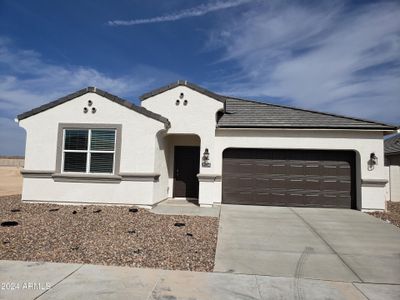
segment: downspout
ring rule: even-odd
[[[389,160],[389,191],[390,201],[392,201],[392,191],[391,176],[391,169],[390,158]]]

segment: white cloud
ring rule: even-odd
[[[298,106],[380,120],[389,122],[400,123],[400,40],[400,4],[387,2],[351,7],[342,2],[325,2],[319,5],[307,6],[286,2],[272,2],[267,5],[257,6],[234,20],[225,20],[223,25],[211,36],[211,46],[222,48],[224,53],[220,62],[236,62],[239,71],[216,84],[222,87],[222,92],[245,96],[267,96],[283,98]]]
[[[62,66],[46,62],[39,54],[31,50],[16,49],[10,40],[0,36],[0,121],[1,141],[8,141],[0,143],[0,155],[5,154],[11,155],[16,154],[23,154],[24,131],[14,123],[14,119],[18,114],[88,86],[95,86],[122,97],[126,97],[131,100],[137,100],[132,98],[170,79],[178,77],[174,74],[147,66],[136,66],[135,73],[117,77],[109,76],[93,68],[82,66]]]
[[[154,17],[150,18],[129,20],[118,20],[108,21],[108,25],[115,26],[131,26],[135,25],[144,24],[166,22],[170,22],[175,21],[186,18],[197,17],[213,12],[225,9],[236,7],[252,1],[253,0],[231,0],[223,1],[219,0],[204,4],[191,8],[168,14],[161,16]]]

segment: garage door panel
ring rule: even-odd
[[[296,164],[291,163],[287,169],[288,172],[286,173],[289,175],[299,175],[304,176],[306,172],[305,170],[305,166],[304,165]]]
[[[282,176],[279,178],[273,178],[269,180],[269,186],[272,188],[285,188],[286,186],[286,181]]]
[[[224,166],[226,168],[226,172],[228,173],[232,172],[237,173],[239,169],[241,173],[252,172],[253,168],[253,164],[238,162],[240,161],[234,162],[236,161],[229,161],[231,162],[226,162]]]
[[[351,185],[350,181],[336,180],[329,179],[327,180],[322,180],[320,186],[321,190],[332,190],[347,191],[351,189]]]
[[[297,187],[299,188],[303,188],[309,190],[320,190],[321,186],[321,182],[320,178],[304,178],[306,179],[299,182],[298,181]]]
[[[323,166],[319,163],[307,163],[306,165],[305,163],[304,174],[305,175],[319,175],[323,174]]]
[[[354,153],[347,151],[288,150],[242,149],[229,149],[224,152],[223,165],[223,203],[262,205],[274,205],[324,207],[340,207],[347,208],[354,207]]]
[[[224,195],[229,198],[232,204],[239,204],[241,203],[248,204],[252,203],[253,196],[251,191],[231,191],[233,192],[228,192]]]
[[[229,182],[227,186],[227,188],[232,189],[241,189],[252,188],[253,186],[253,182],[254,182],[252,177],[248,177],[242,176],[244,177],[231,177],[228,179],[226,180]]]

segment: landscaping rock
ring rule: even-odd
[[[114,206],[86,205],[88,214],[75,205],[65,205],[56,208],[54,204],[36,203],[22,203],[19,196],[0,197],[0,223],[14,220],[19,222],[19,226],[11,227],[0,227],[0,236],[2,241],[11,241],[7,244],[0,244],[0,259],[7,260],[46,261],[51,262],[96,264],[179,270],[204,271],[211,272],[213,268],[218,228],[218,218],[193,216],[173,215],[159,215],[138,207],[138,213],[132,214],[126,206]],[[10,212],[15,208],[20,208],[21,212],[17,214]],[[177,228],[171,224],[184,224]],[[52,209],[58,212],[49,213]],[[75,215],[70,212],[77,211]],[[193,234],[191,238],[187,233]]]
[[[3,221],[0,225],[3,227],[10,227],[17,226],[19,223],[15,221],[5,221],[4,223]]]
[[[379,218],[388,223],[390,223],[400,228],[400,202],[396,202],[388,201],[387,203],[386,201],[387,211],[379,211],[371,212],[367,213],[369,214],[378,218]]]

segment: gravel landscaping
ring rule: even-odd
[[[400,227],[400,202],[393,202],[389,201],[385,203],[387,204],[387,210],[384,212],[373,212],[369,213],[369,214],[381,219],[398,227]]]
[[[171,216],[154,214],[144,209],[138,209],[131,207],[90,205],[84,206],[22,203],[19,195],[0,197],[0,259],[15,260],[42,261],[98,264],[183,270],[200,271],[208,272],[213,270],[218,228],[218,218],[191,216]]]

